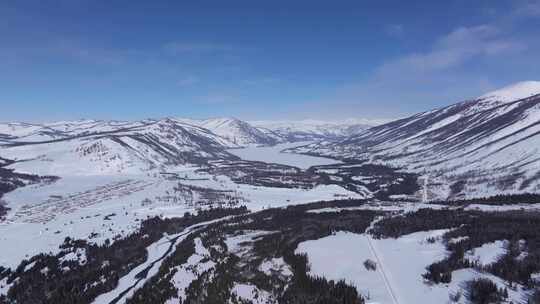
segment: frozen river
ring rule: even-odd
[[[307,144],[310,142],[298,142],[296,143],[289,143],[266,147],[250,147],[238,149],[230,149],[229,152],[245,160],[260,161],[270,163],[275,163],[293,166],[306,169],[312,166],[340,163],[339,161],[327,158],[310,156],[290,153],[282,153],[281,151],[287,148],[291,148]]]

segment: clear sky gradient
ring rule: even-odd
[[[245,119],[288,119],[393,118],[453,103],[517,81],[540,79],[540,1],[515,0],[485,1],[233,1],[193,1],[8,0],[0,2],[0,121],[35,121],[88,118],[107,119],[134,119],[169,116],[202,118],[220,116],[233,116]]]

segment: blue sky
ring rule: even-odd
[[[245,119],[291,119],[392,118],[450,104],[517,81],[540,80],[540,1],[516,0],[482,1],[195,1],[5,0],[0,3],[0,121],[35,121],[88,118],[109,119],[134,119],[169,116],[196,117],[234,116]]]

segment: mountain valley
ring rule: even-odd
[[[0,303],[417,303],[475,303],[472,298],[486,295],[501,303],[537,303],[540,298],[540,162],[540,82],[529,81],[515,84],[473,99],[388,122],[364,120],[338,122],[304,121],[244,121],[234,118],[191,119],[174,117],[133,121],[82,120],[45,123],[1,122],[0,127]],[[340,260],[334,267],[324,262],[330,259]]]

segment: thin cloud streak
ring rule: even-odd
[[[163,48],[170,54],[191,53],[198,53],[219,52],[229,52],[235,49],[234,47],[227,45],[212,43],[204,43],[182,42],[170,42],[165,44]]]
[[[133,50],[121,49],[115,49],[93,46],[86,46],[80,43],[73,41],[63,39],[47,42],[39,45],[35,45],[0,47],[0,58],[7,60],[20,61],[27,62],[41,59],[46,60],[53,58],[65,61],[73,61],[82,63],[106,65],[120,64],[125,62],[127,58],[137,52]]]
[[[456,67],[463,64],[477,56],[490,56],[503,54],[508,52],[524,50],[525,45],[519,42],[500,37],[502,32],[495,27],[490,25],[481,25],[472,27],[460,27],[435,42],[434,46],[430,52],[413,54],[402,57],[386,63],[377,69],[376,74],[376,78],[382,78],[401,73],[422,73],[439,71]]]

